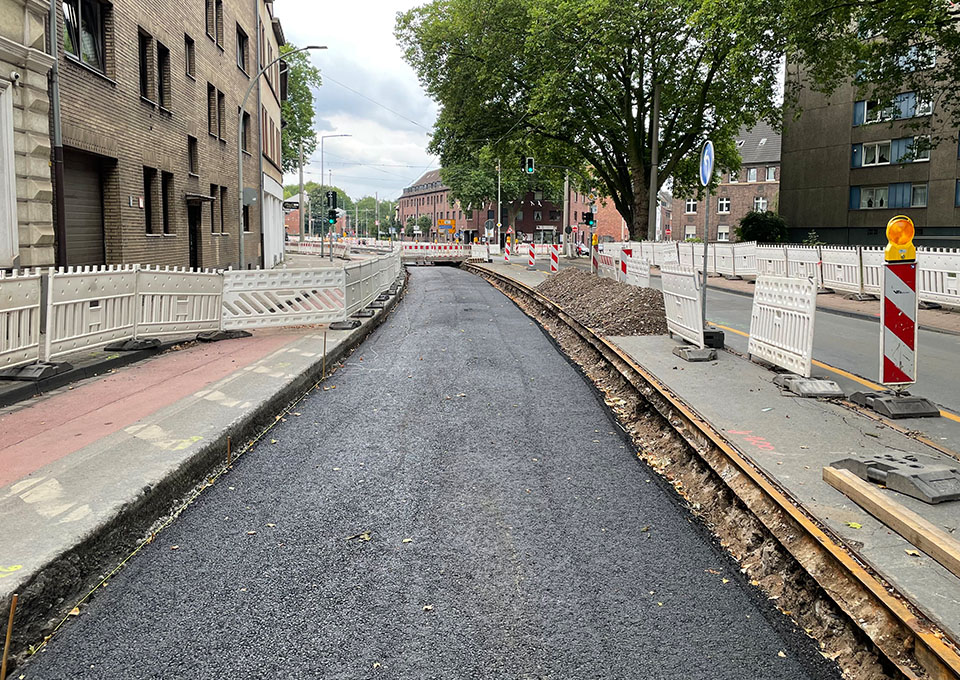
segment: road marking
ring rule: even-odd
[[[811,362],[819,367],[858,383],[872,390],[879,391],[886,390],[883,386],[860,377],[843,369],[830,365],[815,359]],[[709,323],[716,327],[744,337],[749,337],[749,334],[740,330],[711,321]],[[940,409],[940,416],[960,423],[960,415],[952,412]]]

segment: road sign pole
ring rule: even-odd
[[[708,247],[709,237],[709,219],[711,192],[711,183],[713,176],[715,153],[713,142],[708,139],[703,145],[700,156],[699,180],[706,190],[705,225],[703,240],[703,271],[701,299],[702,328],[706,329],[707,325],[706,312]]]

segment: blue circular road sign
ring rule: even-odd
[[[707,140],[702,147],[700,158],[700,181],[703,186],[708,186],[712,177],[715,157],[714,146],[711,140]]]

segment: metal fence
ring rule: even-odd
[[[760,276],[757,280],[754,293],[747,353],[803,376],[811,377],[817,285],[810,279],[782,277]]]

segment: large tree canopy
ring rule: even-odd
[[[677,192],[694,191],[699,146],[709,136],[716,144],[718,170],[740,166],[733,137],[742,126],[755,124],[760,117],[779,125],[778,75],[785,44],[778,29],[784,0],[649,0],[641,4],[632,0],[436,0],[398,16],[397,36],[426,90],[441,106],[431,146],[444,162],[471,159],[484,145],[497,152],[503,143],[550,149],[555,156],[589,168],[592,183],[609,195],[637,239],[646,235],[651,168],[653,83],[659,83],[661,119],[658,186],[672,175]]]
[[[301,144],[304,159],[309,159],[318,144],[313,126],[315,114],[313,93],[312,88],[321,86],[322,82],[319,70],[311,64],[309,53],[305,52],[292,53],[296,48],[292,43],[281,46],[281,52],[286,55],[284,59],[287,65],[287,99],[281,103],[284,127],[282,134],[282,167],[284,172],[292,172],[300,167],[300,152]]]

